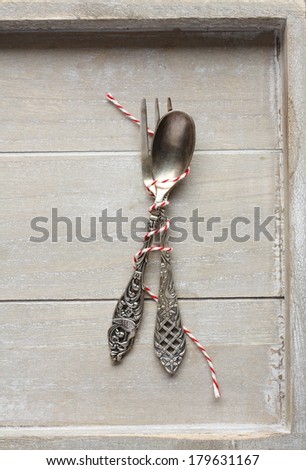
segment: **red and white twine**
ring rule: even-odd
[[[222,395],[221,394],[214,367],[211,359],[206,350],[200,343],[193,335],[190,330],[185,327],[183,327],[185,333],[196,345],[200,350],[204,356],[208,364],[211,374],[213,385],[214,393],[216,398],[220,397]]]
[[[204,347],[200,343],[196,337],[192,334],[190,330],[183,326],[184,333],[187,335],[203,354],[210,370],[215,398],[221,397],[220,387],[218,383],[214,366],[211,358]],[[181,180],[190,174],[190,167],[183,174],[173,179],[168,179],[160,181],[155,180],[148,186],[146,188],[149,194],[154,198],[154,194],[151,189],[154,186],[163,187],[169,183],[173,183]],[[160,246],[152,245],[149,247],[141,249],[134,255],[134,270],[138,259],[145,253],[157,251],[162,251],[169,252],[173,251],[173,248],[166,246]],[[115,99],[111,93],[107,93],[106,98],[128,118],[138,125],[140,125],[140,120],[133,116]],[[159,228],[146,233],[143,240],[146,241],[157,234],[169,230],[171,220],[167,219],[164,225]],[[160,203],[155,203],[149,207],[149,213],[161,207],[164,207],[169,204],[169,201],[164,201]],[[143,288],[154,301],[158,302],[158,296],[152,292],[148,286],[144,286]],[[148,128],[148,134],[152,136],[154,135],[154,131]]]
[[[126,110],[123,107],[113,96],[110,92],[106,93],[106,98],[115,106],[129,119],[135,123],[140,126],[140,120],[132,115]],[[148,128],[148,133],[153,136],[154,135],[154,131]]]

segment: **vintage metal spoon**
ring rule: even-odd
[[[170,252],[164,251],[161,254],[161,266],[159,296],[155,329],[154,340],[155,351],[166,371],[171,374],[174,374],[178,368],[183,358],[185,351],[185,335],[182,326],[180,313],[172,274]],[[170,167],[174,168],[175,173],[181,174],[186,170],[190,163],[194,151],[195,141],[195,127],[192,118],[186,113],[172,111],[175,113],[181,113],[173,120],[173,114],[169,113],[163,117],[159,124],[158,130],[153,141],[152,152],[154,156],[153,163],[153,169],[154,177],[159,180],[163,180],[165,174],[170,172]],[[161,218],[164,224],[166,218],[165,213],[165,209],[161,209]],[[162,237],[161,244],[164,245],[167,237],[167,232],[164,232]],[[168,197],[169,193],[166,193],[164,201]],[[177,171],[180,167],[180,173]],[[164,162],[162,166],[162,159]]]
[[[113,316],[112,325],[108,332],[108,337],[111,354],[111,358],[115,361],[120,361],[125,354],[132,348],[134,341],[136,332],[138,328],[142,317],[144,296],[143,285],[143,281],[147,260],[147,253],[144,254],[138,258],[135,271],[123,294],[118,302]],[[145,101],[142,102],[141,136],[142,146],[141,144],[142,166],[146,186],[152,183],[152,176],[164,179],[169,178],[174,178],[183,173],[188,166],[190,159],[186,160],[179,158],[174,169],[168,165],[165,166],[164,171],[160,171],[155,162],[156,174],[150,169],[154,167],[155,157],[153,151],[151,156],[149,151],[147,134],[146,105]],[[175,124],[170,135],[172,139],[174,149],[168,148],[173,160],[173,157],[179,147],[181,142],[177,134],[179,126],[186,126],[186,113],[178,111],[172,111],[172,120]],[[159,210],[152,213],[148,223],[148,232],[153,230],[159,225]],[[165,190],[156,190],[156,202],[161,202],[175,184],[175,182]],[[151,243],[151,238],[144,242],[143,248],[147,248]],[[157,141],[160,140],[159,124],[155,132],[158,136]],[[169,126],[163,125],[164,131],[170,132]],[[151,188],[155,193],[155,187]],[[156,156],[159,160],[160,155]]]

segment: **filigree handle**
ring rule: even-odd
[[[184,356],[186,346],[185,341],[185,336],[181,322],[181,318],[172,273],[170,252],[161,252],[161,268],[160,279],[159,296],[156,322],[154,340],[155,351],[166,371],[171,374],[174,374],[178,368]],[[163,236],[162,245],[166,240],[166,231]]]
[[[147,264],[148,253],[144,253],[137,259],[134,272],[122,295],[117,304],[113,315],[112,324],[108,331],[108,339],[111,358],[115,361],[120,361],[125,354],[132,348],[137,330],[141,322],[143,311],[144,295],[143,284],[145,271]],[[155,230],[159,223],[159,213],[152,213],[148,223],[147,232]],[[151,237],[143,243],[143,249],[149,247],[153,241]]]

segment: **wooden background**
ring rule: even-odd
[[[1,195],[1,300],[0,332],[1,342],[0,373],[1,379],[0,418],[2,427],[84,427],[106,434],[168,435],[249,433],[261,435],[286,430],[286,366],[284,342],[286,315],[284,303],[283,162],[282,94],[277,35],[270,32],[192,33],[175,31],[166,33],[63,33],[8,34],[1,36],[0,50],[1,86],[0,133],[2,186]],[[151,300],[146,301],[146,314],[133,351],[118,367],[110,362],[106,336],[116,302],[130,276],[132,256],[141,245],[133,241],[108,243],[98,238],[96,242],[82,243],[75,238],[68,244],[62,224],[59,242],[32,243],[30,221],[35,216],[51,217],[51,207],[58,208],[59,216],[82,217],[86,228],[90,217],[98,217],[105,207],[111,216],[120,208],[127,217],[146,216],[151,202],[143,190],[139,158],[139,130],[105,100],[106,91],[110,91],[134,114],[139,115],[140,99],[146,96],[153,117],[154,98],[158,96],[163,104],[170,94],[176,108],[189,112],[195,119],[197,134],[196,150],[190,175],[171,196],[171,216],[189,216],[196,207],[204,218],[220,216],[226,227],[235,216],[253,217],[254,207],[259,207],[263,216],[276,215],[269,228],[275,239],[240,243],[230,240],[217,244],[206,231],[204,243],[195,242],[190,235],[183,243],[174,244],[173,269],[184,322],[205,346],[214,359],[223,396],[219,401],[214,400],[207,365],[199,352],[189,341],[187,354],[179,372],[173,377],[167,376],[154,356],[152,341],[156,306]],[[153,289],[157,287],[158,259],[154,256],[146,278]],[[252,224],[239,234],[251,233]]]

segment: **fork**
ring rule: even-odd
[[[113,361],[119,361],[130,351],[134,343],[135,337],[143,315],[144,297],[145,293],[144,286],[144,277],[149,253],[145,251],[152,243],[152,236],[144,241],[140,256],[136,258],[133,274],[122,295],[117,304],[113,315],[112,324],[108,331],[108,339],[110,350],[110,354]],[[144,183],[147,188],[153,183],[152,170],[152,159],[148,141],[146,100],[144,98],[141,104],[141,120],[140,124],[141,132],[141,164]],[[147,227],[147,233],[151,232],[159,228],[160,220],[160,208],[151,212]],[[156,129],[160,119],[159,103],[156,99],[155,107],[155,111]],[[169,100],[167,105],[170,106]]]

